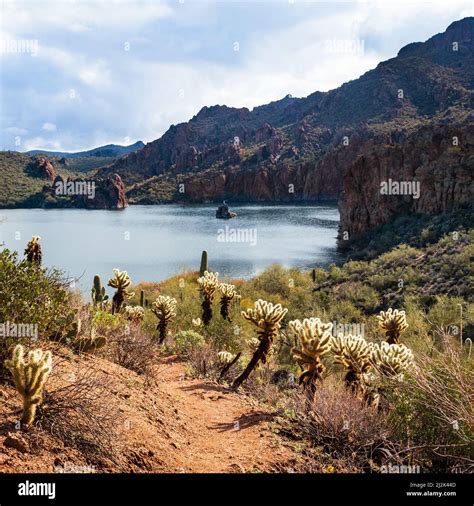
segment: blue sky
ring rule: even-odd
[[[329,2],[294,0],[241,1],[193,0],[0,0],[0,80],[1,84],[0,149],[26,150],[41,149],[76,151],[110,143],[127,144],[140,140],[148,142],[160,137],[170,125],[188,120],[206,105],[225,104],[230,106],[251,108],[286,96],[305,96],[317,90],[326,91],[358,77],[381,61],[395,56],[400,48],[410,42],[424,40],[444,30],[451,22],[473,14],[472,2],[462,0]],[[33,41],[20,52],[17,46],[25,41]]]

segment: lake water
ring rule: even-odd
[[[127,270],[133,282],[162,280],[186,270],[199,270],[202,249],[208,251],[210,269],[219,272],[222,278],[248,278],[260,272],[273,263],[304,268],[326,265],[339,259],[336,249],[336,239],[339,214],[336,206],[319,205],[303,206],[253,205],[231,206],[239,215],[231,220],[219,220],[215,218],[215,205],[165,205],[161,206],[133,206],[121,211],[65,209],[20,209],[0,211],[0,240],[6,247],[19,251],[22,255],[26,244],[33,234],[42,237],[43,265],[63,269],[70,277],[79,278],[77,285],[87,293],[92,285],[93,275],[100,274],[103,284],[111,277],[113,268]]]

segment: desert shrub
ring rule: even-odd
[[[192,352],[199,348],[203,347],[205,343],[204,337],[200,334],[192,330],[185,331],[180,331],[175,335],[173,349],[177,355],[183,358],[189,357]]]
[[[302,404],[301,398],[292,400],[289,406],[294,413],[290,424],[285,423],[283,433],[298,438],[302,438],[310,445],[306,452],[308,457],[313,457],[319,462],[333,462],[336,472],[355,472],[375,470],[385,462],[386,456],[392,454],[394,446],[390,439],[390,430],[385,416],[368,407],[365,403],[351,394],[341,381],[334,379],[325,381],[316,392],[311,411],[307,410]]]
[[[105,458],[118,464],[121,452],[121,441],[119,429],[122,419],[120,412],[111,398],[112,382],[110,377],[103,374],[93,358],[74,361],[71,369],[70,357],[55,353],[51,382],[55,386],[48,387],[45,393],[43,403],[38,410],[38,419],[34,426],[49,432],[67,446],[77,449],[92,462],[99,462]]]
[[[31,325],[37,325],[38,337],[43,338],[62,331],[61,322],[69,317],[74,318],[75,312],[71,305],[71,295],[67,287],[68,285],[61,271],[53,269],[49,270],[40,267],[35,263],[19,260],[17,253],[6,250],[0,251],[0,322]],[[3,363],[13,345],[20,344],[27,344],[28,338],[7,337],[0,339],[0,367],[3,371]]]
[[[369,313],[377,309],[380,304],[380,295],[375,289],[363,283],[357,282],[349,282],[339,285],[334,292],[341,298],[349,299],[356,307]]]
[[[468,364],[454,344],[446,340],[442,351],[433,350],[430,354],[418,354],[417,365],[411,373],[405,375],[405,381],[384,390],[391,406],[391,424],[398,437],[405,442],[405,454],[417,460],[430,470],[443,472],[472,470],[474,465],[471,451],[474,434],[474,384],[472,380],[472,362]]]

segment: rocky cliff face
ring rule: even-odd
[[[405,213],[437,214],[450,211],[456,206],[474,203],[474,128],[474,114],[459,113],[456,118],[451,118],[452,122],[429,123],[417,129],[412,133],[399,135],[396,139],[388,134],[370,140],[361,145],[359,157],[346,169],[343,180],[343,190],[339,204],[341,216],[340,233],[340,243],[344,244],[343,232],[348,232],[348,238],[356,236],[368,229],[388,222],[398,215]]]
[[[172,126],[162,137],[100,172],[99,176],[120,175],[129,188],[128,194],[133,203],[153,203],[170,201],[189,202],[217,201],[225,198],[233,200],[289,202],[340,198],[341,228],[353,235],[391,219],[401,212],[439,213],[471,198],[469,172],[472,168],[472,119],[469,115],[474,107],[474,18],[467,18],[450,25],[447,30],[423,43],[415,43],[401,49],[397,57],[382,63],[359,78],[327,93],[315,93],[303,99],[290,97],[251,110],[221,106],[205,107],[188,122]],[[420,181],[420,198],[380,194],[380,182],[385,179]],[[456,146],[452,141],[456,136],[461,140]]]

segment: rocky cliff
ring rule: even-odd
[[[474,71],[474,18],[466,18],[450,25],[444,33],[436,35],[427,41],[408,44],[396,57],[382,63],[359,78],[327,93],[316,92],[305,98],[286,97],[281,100],[251,110],[219,106],[205,107],[188,122],[173,126],[160,138],[99,172],[101,177],[117,173],[124,180],[131,203],[188,202],[218,201],[224,198],[232,200],[289,202],[340,198],[342,229],[355,236],[368,228],[391,219],[401,212],[439,213],[471,198],[472,144],[472,123]],[[386,179],[420,181],[421,196],[416,200],[407,195],[384,195],[380,193],[380,182]]]

